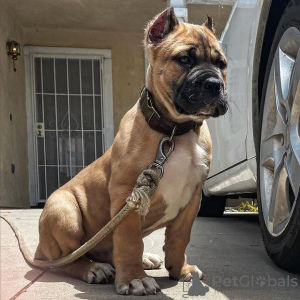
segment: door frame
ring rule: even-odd
[[[38,197],[38,185],[37,160],[36,129],[34,121],[35,111],[35,101],[34,62],[34,58],[39,57],[59,58],[94,59],[102,59],[103,64],[101,64],[102,78],[103,85],[102,90],[103,118],[103,124],[104,150],[106,151],[112,144],[114,137],[113,106],[112,77],[112,68],[111,49],[97,49],[75,48],[53,47],[24,46],[25,70],[26,92],[26,109],[27,121],[28,143],[28,157],[29,191],[30,205],[35,206],[39,204]]]

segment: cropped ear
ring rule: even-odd
[[[205,26],[215,34],[215,30],[213,20],[210,16],[207,16],[207,19],[203,25]]]
[[[170,7],[165,10],[156,16],[153,20],[148,23],[145,34],[145,40],[146,44],[155,45],[156,45],[162,42],[165,37],[172,31],[177,24],[178,26],[178,21],[175,15],[173,7]]]

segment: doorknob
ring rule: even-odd
[[[43,124],[41,123],[39,123],[36,125],[37,129],[37,136],[40,137],[44,136]]]

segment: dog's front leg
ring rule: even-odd
[[[189,281],[192,277],[191,273],[198,272],[200,280],[203,276],[202,272],[194,265],[188,265],[186,259],[185,251],[188,244],[190,240],[190,235],[192,227],[193,222],[198,213],[201,201],[201,190],[202,189],[198,188],[193,197],[193,198],[181,213],[177,217],[172,223],[167,226],[166,231],[165,244],[164,248],[165,252],[165,264],[166,268],[169,272],[170,278],[178,280],[182,278],[186,281]]]
[[[114,245],[114,264],[116,272],[115,286],[118,294],[146,295],[155,294],[161,290],[153,278],[147,276],[147,275],[144,271],[142,262],[143,248],[143,244],[141,230],[141,217],[136,211],[132,211],[114,231],[113,239]],[[112,204],[111,211],[112,217],[119,211],[122,206],[120,201],[116,201]],[[118,197],[117,193],[114,193],[114,199],[123,199]]]

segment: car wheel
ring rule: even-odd
[[[265,247],[271,259],[279,266],[290,271],[300,272],[300,196],[299,192],[300,180],[300,52],[300,0],[292,0],[289,4],[281,18],[272,44],[265,77],[262,97],[261,116],[260,151],[260,156],[258,162],[260,223]]]
[[[225,209],[226,201],[226,197],[216,196],[207,197],[203,195],[202,198],[200,210],[198,216],[207,217],[222,217]]]

